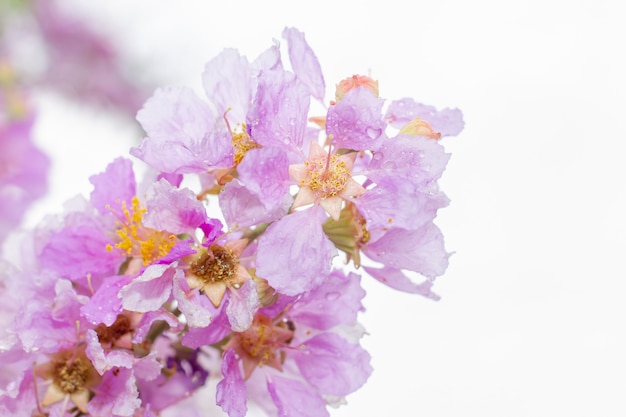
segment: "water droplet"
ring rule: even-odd
[[[232,288],[239,289],[241,288],[241,284],[237,283],[234,283],[232,286],[234,287]]]
[[[328,301],[332,301],[337,300],[340,296],[341,295],[337,292],[331,292],[327,294],[326,293],[326,298]]]
[[[383,156],[382,154],[377,152],[377,153],[374,154],[373,157],[374,160],[379,161]]]
[[[380,136],[382,132],[381,129],[379,129],[368,127],[366,130],[366,132],[370,138],[375,140],[376,139]]]

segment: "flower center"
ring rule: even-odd
[[[122,314],[119,314],[115,322],[111,326],[107,326],[102,323],[97,326],[95,330],[98,336],[100,343],[104,345],[107,344],[113,344],[119,339],[126,334],[131,331],[131,326],[130,319],[126,316]]]
[[[85,359],[79,357],[69,361],[56,363],[53,378],[54,384],[67,394],[72,394],[84,387],[89,375],[89,366],[85,363]]]
[[[237,129],[238,130],[232,132],[232,144],[234,148],[234,162],[237,166],[242,160],[247,152],[252,149],[258,148],[261,146],[255,142],[248,134],[246,130],[246,126],[247,125],[243,124],[241,130]]]
[[[240,352],[245,354],[250,365],[244,367],[250,369],[251,365],[258,366],[270,366],[281,371],[281,365],[284,360],[284,354],[280,354],[280,348],[286,346],[293,337],[294,328],[292,322],[290,326],[281,321],[279,324],[274,324],[270,318],[262,314],[257,314],[254,319],[253,324],[245,331],[237,334],[239,341]]]
[[[300,182],[304,186],[308,186],[317,198],[324,198],[336,196],[342,192],[346,187],[347,182],[350,178],[350,172],[345,163],[337,155],[331,155],[329,161],[327,157],[305,162],[306,167],[308,168],[307,177]]]
[[[228,282],[234,279],[237,274],[237,259],[230,250],[218,245],[213,245],[211,249],[202,254],[199,258],[191,263],[190,271],[197,277],[206,284],[221,282]]]
[[[148,265],[168,254],[171,249],[176,243],[176,239],[174,235],[144,227],[141,222],[146,209],[140,206],[139,200],[136,196],[133,197],[130,210],[124,201],[122,205],[123,218],[121,217],[119,222],[117,222],[120,227],[116,232],[121,241],[115,244],[115,247],[124,251],[130,256],[142,257],[144,266]],[[108,245],[107,250],[112,250],[112,246]]]

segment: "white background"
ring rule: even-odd
[[[336,81],[356,73],[369,73],[380,82],[380,95],[388,100],[408,96],[438,107],[459,107],[464,112],[466,127],[459,137],[442,140],[452,157],[440,185],[452,201],[437,217],[449,251],[454,251],[448,271],[434,286],[443,299],[438,302],[396,292],[367,279],[366,311],[360,318],[369,333],[362,342],[373,357],[374,374],[363,388],[347,398],[348,405],[332,412],[333,417],[362,416],[626,416],[625,272],[621,256],[626,247],[624,142],[626,101],[625,14],[615,1],[404,1],[190,1],[109,0],[105,2],[71,2],[67,3],[121,42],[126,57],[143,65],[146,75],[170,84],[200,87],[203,64],[226,47],[236,47],[252,60],[289,26],[300,28],[316,53],[326,77],[329,100]],[[32,224],[43,212],[60,210],[61,202],[79,192],[90,192],[87,176],[100,171],[142,136],[135,125],[108,115],[44,99],[37,140],[55,156],[51,195],[36,206],[28,221]]]

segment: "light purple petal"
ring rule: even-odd
[[[222,310],[207,327],[190,327],[183,337],[182,340],[183,345],[195,349],[201,346],[213,344],[219,342],[232,332],[228,318],[224,310]]]
[[[327,134],[333,136],[333,144],[337,147],[358,150],[378,150],[386,137],[384,131],[386,125],[382,118],[382,108],[384,100],[377,97],[368,88],[360,87],[348,91],[338,103],[330,107],[327,114],[326,127]]]
[[[137,114],[137,118],[148,135],[139,146],[131,149],[130,153],[158,170],[172,174],[196,173],[219,167],[228,167],[232,165],[232,148],[230,135],[226,129],[215,129],[218,117],[213,113],[208,105],[198,98],[190,88],[164,88],[156,91]]]
[[[262,71],[260,76],[256,95],[247,119],[247,123],[253,139],[262,146],[286,146],[292,151],[301,150],[304,139],[310,101],[310,96],[307,89],[292,73],[280,70]]]
[[[111,211],[106,207],[109,206],[117,213],[122,213],[122,202],[129,204],[136,193],[136,184],[131,160],[124,158],[117,158],[107,166],[104,172],[90,177],[89,180],[94,185],[94,189],[91,193],[90,198],[91,204],[102,214],[109,214]]]
[[[325,83],[319,61],[305,39],[305,34],[294,28],[285,28],[282,35],[287,40],[289,56],[292,68],[297,77],[308,87],[312,96],[323,102],[325,93]]]
[[[280,416],[291,417],[330,417],[324,400],[316,390],[300,381],[273,375],[267,382],[267,388],[271,397],[278,409]]]
[[[202,77],[204,89],[209,100],[213,102],[220,118],[228,110],[226,118],[236,124],[245,122],[248,109],[253,96],[256,85],[255,79],[252,77],[253,71],[246,57],[240,55],[237,50],[228,48],[224,50],[217,56],[206,64]]]
[[[387,229],[392,227],[413,230],[418,228],[435,218],[438,209],[447,206],[448,198],[442,193],[433,194],[421,192],[418,186],[409,180],[398,177],[385,177],[378,181],[376,186],[353,201],[367,222],[368,230],[379,229]]]
[[[427,279],[419,283],[415,283],[408,278],[401,270],[390,267],[377,268],[364,266],[364,270],[372,277],[386,285],[394,289],[405,292],[419,294],[425,297],[435,300],[440,300],[439,296],[431,291],[433,285],[433,281]]]
[[[54,300],[50,309],[53,318],[56,320],[72,323],[79,319],[81,309],[88,300],[86,296],[77,294],[73,286],[73,283],[65,279],[60,279],[54,284],[55,294]]]
[[[256,286],[253,280],[248,280],[238,289],[231,289],[229,292],[229,299],[226,311],[232,330],[236,332],[243,332],[249,328],[253,320],[254,315],[259,306],[259,301]]]
[[[357,344],[350,343],[337,334],[329,332],[317,335],[304,342],[304,349],[294,354],[294,358],[303,376],[324,395],[344,396],[353,392],[362,386],[371,374],[370,355]]]
[[[97,388],[97,394],[88,402],[87,409],[91,415],[98,416],[115,416],[126,417],[133,416],[135,410],[141,406],[141,403],[135,377],[130,369],[119,368],[114,371],[110,371],[104,374],[102,379]]]
[[[57,232],[53,233],[41,251],[40,258],[41,264],[44,268],[52,270],[74,281],[84,279],[88,275],[96,276],[103,275],[115,275],[119,266],[124,259],[119,250],[106,251],[107,244],[112,243],[111,238],[105,235],[99,220],[83,213],[73,213],[64,220],[67,226]]]
[[[229,349],[223,356],[222,369],[223,379],[217,384],[216,403],[231,417],[244,417],[247,413],[247,401],[246,386],[242,376],[240,368],[233,349]]]
[[[360,284],[360,276],[351,272],[346,277],[340,270],[335,270],[328,277],[323,284],[304,296],[295,303],[289,314],[290,319],[317,329],[326,330],[341,324],[350,324],[356,322],[358,312],[364,310],[361,301],[366,294]]]
[[[137,324],[132,340],[133,343],[142,343],[149,331],[155,321],[165,321],[174,331],[181,330],[183,326],[173,314],[168,311],[163,309],[152,312],[148,312],[142,315],[141,321]]]
[[[445,251],[443,235],[437,226],[432,223],[428,223],[416,230],[391,229],[375,242],[371,242],[362,248],[365,254],[371,259],[389,267],[397,269],[405,269],[417,272],[428,278],[433,279],[443,274],[448,266],[448,259],[450,254]]]
[[[281,58],[280,49],[280,45],[278,41],[274,39],[273,44],[270,48],[263,52],[253,61],[252,66],[254,68],[257,70],[279,70],[283,69]]]
[[[266,231],[259,239],[257,258],[257,275],[268,280],[269,284],[279,292],[288,295],[294,295],[312,290],[324,281],[330,272],[331,259],[336,255],[336,249],[324,233],[321,225],[323,213],[314,206],[313,208],[296,212],[286,216],[269,226]]]
[[[437,141],[428,138],[403,135],[399,135],[386,141],[383,146],[374,154],[367,170],[367,176],[375,182],[385,177],[398,177],[405,178],[418,185],[428,184],[440,178],[449,160],[450,154],[445,153],[443,146]]]
[[[87,343],[86,355],[91,361],[95,368],[101,375],[113,368],[119,367],[128,368],[132,368],[135,362],[134,356],[131,351],[123,350],[111,350],[110,352],[106,353],[102,347],[96,332],[92,329],[88,329],[85,336]]]
[[[289,168],[289,161],[286,153],[283,149],[276,147],[266,147],[249,150],[237,168],[239,175],[239,179],[251,193],[259,198],[266,210],[270,211],[281,204],[289,190],[290,181]]]
[[[167,265],[158,264],[148,266],[141,276],[135,279],[125,287],[121,289],[119,294],[122,299],[122,304],[125,309],[140,312],[157,311],[170,297],[172,286],[172,282],[176,269]]]
[[[31,113],[20,120],[2,120],[0,127],[0,165],[2,169],[2,175],[0,175],[0,242],[2,242],[9,233],[17,227],[32,202],[44,195],[48,188],[47,179],[50,166],[50,159],[32,142],[32,129],[35,119]]]
[[[208,220],[205,207],[197,198],[194,192],[186,188],[181,189],[171,186],[164,178],[150,185],[146,193],[146,206],[147,210],[142,220],[143,225],[147,227],[176,234],[186,233],[190,234],[194,233],[195,229]]]
[[[197,291],[192,291],[187,282],[182,271],[177,271],[173,288],[173,294],[178,303],[178,307],[184,315],[190,327],[206,327],[218,313],[218,309],[216,309],[207,297]]]
[[[107,326],[111,326],[115,321],[119,313],[123,312],[122,301],[118,296],[120,289],[131,281],[131,277],[125,276],[114,276],[106,278],[90,299],[81,309],[81,315],[94,325],[103,323]]]
[[[151,381],[155,379],[161,375],[161,371],[163,366],[156,352],[152,350],[148,355],[143,357],[136,360],[133,366],[133,370],[136,377],[147,381]]]
[[[438,111],[435,107],[418,103],[410,98],[404,98],[392,102],[386,112],[385,119],[393,126],[397,128],[401,128],[416,117],[426,121],[430,124],[434,131],[441,133],[442,136],[456,136],[462,131],[464,124],[462,112],[458,109],[452,109],[448,108]]]
[[[288,211],[293,201],[293,199],[289,193],[284,194],[282,202],[269,210],[266,209],[260,198],[245,187],[242,183],[237,180],[233,180],[226,185],[219,196],[219,205],[228,226],[232,229],[242,228],[252,226],[264,222],[272,222],[284,216]]]

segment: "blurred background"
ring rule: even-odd
[[[521,2],[441,0],[437,1],[231,1],[180,0],[156,2],[147,0],[94,2],[59,0],[58,5],[116,46],[121,74],[142,87],[107,99],[128,101],[126,111],[74,100],[42,84],[34,95],[38,116],[34,139],[52,158],[49,193],[34,204],[24,220],[24,227],[34,226],[44,214],[60,212],[65,199],[92,191],[88,176],[101,171],[113,158],[124,154],[143,137],[132,109],[160,85],[188,85],[202,94],[201,79],[204,63],[229,46],[253,59],[280,37],[285,25],[301,29],[320,62],[326,81],[328,102],[338,81],[354,74],[369,74],[379,81],[381,97],[390,100],[406,97],[441,108],[457,107],[463,110],[466,126],[459,137],[442,139],[452,156],[440,184],[452,202],[436,218],[452,255],[449,270],[433,286],[442,299],[437,302],[398,292],[366,279],[366,311],[359,319],[368,331],[362,343],[372,356],[373,374],[365,387],[347,397],[348,405],[331,411],[332,416],[554,416],[626,416],[625,270],[621,256],[626,248],[626,165],[624,158],[626,100],[625,13],[613,0],[584,1],[533,0]],[[47,66],[40,41],[20,36],[19,65],[31,69],[35,80]],[[87,75],[94,81],[110,73],[106,70]],[[15,27],[32,25],[32,17],[25,16]],[[198,403],[214,401],[210,398],[199,398]]]

